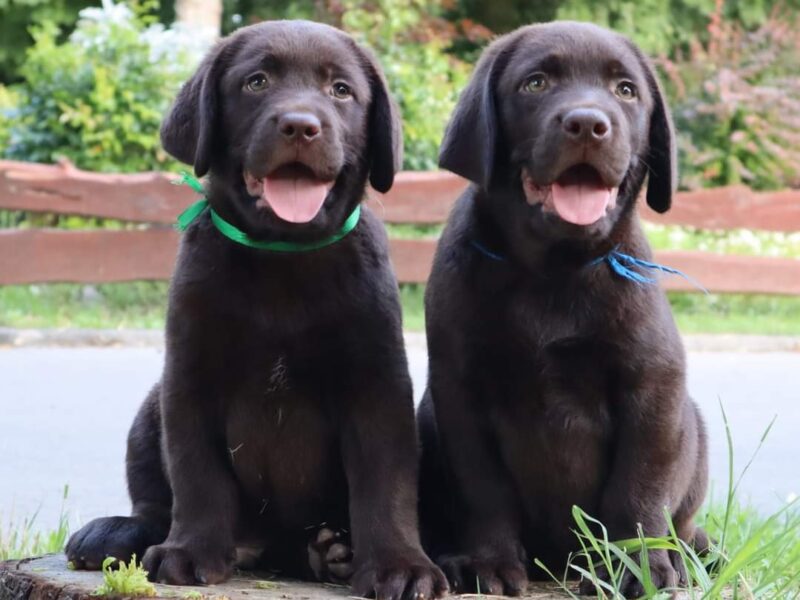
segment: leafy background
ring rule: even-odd
[[[685,189],[740,183],[759,189],[800,186],[800,5],[800,0],[545,0],[534,3],[523,0],[319,0],[286,1],[224,0],[223,32],[266,18],[315,18],[343,28],[374,48],[380,57],[405,119],[406,170],[435,169],[437,149],[446,120],[480,50],[493,36],[529,22],[562,19],[590,20],[630,35],[655,59],[667,88],[679,130],[682,182]],[[49,162],[63,156],[86,169],[128,171],[175,168],[157,144],[158,122],[177,88],[188,76],[204,51],[203,41],[173,25],[174,3],[143,0],[86,9],[94,4],[85,0],[0,0],[0,154],[10,158]]]

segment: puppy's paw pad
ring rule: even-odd
[[[478,585],[481,593],[496,595],[519,596],[526,590],[528,582],[527,574],[523,565],[517,561],[476,561],[474,568],[476,573]]]
[[[352,564],[353,554],[346,535],[341,531],[335,531],[329,528],[322,528],[314,539],[308,544],[308,552],[309,565],[315,576],[319,581],[335,583],[346,583],[352,577],[354,569]]]
[[[148,572],[148,578],[152,581],[174,585],[211,585],[221,583],[229,579],[232,574],[235,556],[235,551],[225,552],[201,552],[193,548],[214,548],[220,545],[212,543],[188,544],[180,546],[166,543],[149,548],[142,561],[144,567]]]
[[[373,561],[365,567],[358,569],[353,576],[352,587],[354,594],[366,597],[373,597],[383,600],[428,600],[444,596],[449,590],[447,580],[441,570],[423,556],[412,560],[395,560],[384,563]]]
[[[493,595],[499,595],[518,596],[524,593],[528,584],[528,577],[523,563],[516,559],[480,559],[471,557],[467,555],[448,555],[441,558],[437,561],[446,574],[454,593],[477,593]]]

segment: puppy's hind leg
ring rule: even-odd
[[[694,471],[689,488],[673,516],[673,523],[678,537],[692,547],[695,552],[701,557],[707,553],[710,543],[709,538],[705,530],[695,524],[694,519],[705,498],[708,482],[707,435],[704,422],[697,406],[692,402],[692,414],[697,442],[697,449],[694,459]],[[681,559],[677,552],[671,552],[670,556],[672,563],[679,575],[681,584],[686,584],[686,571]]]
[[[127,446],[126,467],[129,494],[132,502],[132,512],[130,517],[106,517],[93,520],[72,535],[65,549],[68,559],[76,569],[96,570],[101,568],[103,560],[110,556],[127,563],[135,553],[140,560],[147,548],[163,541],[169,532],[172,495],[161,456],[161,424],[159,402],[160,384],[157,384],[146,398],[135,419],[129,433]]]
[[[423,547],[430,557],[438,562],[440,558],[454,553],[456,534],[454,524],[455,508],[448,493],[447,476],[443,461],[434,407],[430,389],[426,389],[417,412],[417,422],[421,452],[420,457],[419,482],[419,509],[420,531]]]

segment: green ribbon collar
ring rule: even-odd
[[[330,236],[321,240],[308,242],[268,241],[256,240],[221,217],[209,204],[205,197],[189,206],[177,219],[176,228],[181,232],[185,231],[194,220],[208,208],[210,212],[212,222],[218,231],[227,238],[237,243],[248,247],[276,252],[294,253],[311,251],[323,248],[338,242],[349,234],[357,225],[360,219],[361,208],[359,204],[348,217],[340,229]],[[199,194],[203,194],[204,190],[200,181],[186,172],[181,172],[181,179],[175,183],[187,185]]]

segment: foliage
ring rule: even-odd
[[[45,532],[37,531],[35,528],[37,513],[16,523],[12,517],[4,526],[0,521],[0,562],[8,560],[59,552],[64,548],[69,532],[69,521],[68,516],[63,507],[63,503],[67,498],[70,489],[66,485],[63,490],[62,503],[62,508],[56,529]]]
[[[468,69],[466,64],[446,54],[444,50],[449,41],[442,33],[441,22],[428,16],[436,11],[437,3],[432,0],[342,0],[340,14],[341,26],[376,51],[385,70],[390,89],[399,104],[404,121],[405,169],[416,170],[436,169],[438,148],[444,128],[457,99],[459,90],[466,84]]]
[[[108,557],[103,561],[102,568],[103,582],[93,594],[99,596],[110,595],[128,597],[151,597],[156,596],[156,588],[147,578],[148,573],[136,561],[135,553],[128,564],[113,557]]]
[[[593,22],[613,29],[630,37],[649,53],[660,54],[668,53],[677,45],[688,42],[696,32],[702,31],[708,12],[713,9],[713,0],[680,0],[666,3],[662,0],[611,0],[599,3],[582,0],[570,0],[562,3],[557,12],[557,18]]]
[[[740,24],[723,19],[720,2],[709,26],[710,37],[706,44],[693,43],[687,57],[674,60],[662,59],[660,63],[667,78],[677,130],[680,134],[682,186],[692,188],[744,183],[758,190],[800,185],[800,38],[796,33],[800,23],[799,16],[776,11],[756,31],[748,32]]]
[[[495,0],[488,2],[477,0],[457,0],[445,3],[450,7],[447,14],[451,20],[464,19],[478,23],[497,33],[504,33],[524,24],[561,19],[588,21],[617,30],[631,37],[649,53],[671,55],[675,49],[684,48],[698,36],[702,42],[707,37],[707,16],[715,11],[716,0],[545,0],[538,2],[530,2],[526,0]],[[726,19],[737,22],[747,29],[756,28],[767,19],[776,5],[794,9],[800,8],[800,0],[725,0],[721,13]]]
[[[659,56],[680,135],[682,182],[685,189],[741,182],[760,189],[800,184],[800,38],[791,33],[797,29],[800,0],[561,0],[531,3],[520,0],[497,0],[491,3],[460,0],[280,0],[266,4],[248,0],[225,0],[224,33],[262,18],[315,18],[346,29],[377,52],[404,117],[405,169],[434,169],[441,135],[458,94],[466,82],[469,67],[459,56],[474,60],[494,31],[501,32],[526,22],[556,18],[589,20],[625,32],[651,53]],[[138,0],[129,6],[105,2],[102,9],[85,9],[75,31],[63,42],[65,20],[84,0],[59,0],[47,6],[40,0],[25,0],[35,42],[18,74],[24,79],[14,109],[14,96],[0,86],[0,146],[8,157],[49,162],[63,155],[86,169],[132,171],[175,166],[158,145],[157,126],[169,101],[197,61],[202,48],[179,29],[154,24],[156,13],[163,19],[173,14],[173,3]],[[0,0],[0,15],[19,12],[21,4]],[[787,10],[776,13],[776,2]]]
[[[746,30],[757,27],[767,20],[775,5],[799,7],[800,3],[796,0],[676,0],[665,2],[661,0],[607,0],[601,3],[588,0],[563,0],[556,13],[556,18],[590,21],[616,30],[630,37],[648,53],[669,56],[693,43],[697,40],[704,41],[713,33],[707,26],[709,15],[718,13],[725,20],[737,23]]]
[[[191,36],[177,28],[165,28],[147,15],[149,5],[136,4],[133,8],[107,0],[101,8],[84,9],[76,29],[65,42],[59,42],[57,28],[51,23],[40,25],[33,30],[35,43],[28,51],[21,73],[23,80],[17,118],[10,131],[10,144],[5,153],[8,158],[41,162],[52,162],[64,156],[82,168],[99,171],[138,171],[171,167],[171,161],[159,146],[158,131],[162,116],[182,81],[187,78],[203,50]]]
[[[11,88],[6,87],[0,84],[0,149],[7,147],[9,141],[11,124],[16,114],[19,101],[18,94]]]
[[[13,128],[7,157],[50,163],[64,155],[81,167],[94,170],[132,171],[159,168],[171,168],[173,164],[158,146],[158,124],[169,101],[196,62],[198,49],[178,28],[166,29],[141,15],[153,10],[129,10],[125,5],[105,3],[104,8],[84,10],[78,26],[65,43],[59,43],[56,25],[44,24],[32,30],[35,41],[20,72],[24,80],[19,111],[20,125]],[[342,3],[308,2],[268,5],[232,0],[226,3],[225,30],[263,18],[287,17],[316,18],[343,27],[376,51],[385,69],[390,87],[400,106],[404,121],[405,169],[431,169],[436,167],[438,144],[459,91],[467,81],[468,65],[444,52],[449,42],[445,22],[433,16],[439,6],[435,0],[346,0]]]
[[[47,23],[55,27],[62,36],[64,31],[73,27],[80,9],[92,3],[91,0],[0,0],[0,82],[11,83],[19,79],[18,70],[24,58],[24,49],[34,43],[29,31],[33,27]]]
[[[282,19],[308,19],[330,23],[332,16],[332,8],[327,0],[272,0],[265,2],[258,0],[223,0],[222,34],[227,35],[239,27],[259,22],[263,20]]]

